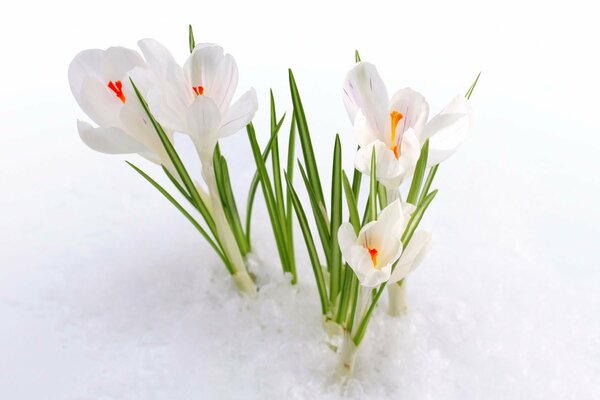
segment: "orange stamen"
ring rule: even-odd
[[[397,126],[400,121],[405,116],[401,113],[396,111],[392,111],[390,114],[391,120],[391,139],[390,141],[391,147],[390,147],[393,151],[396,158],[397,160],[399,157],[399,148],[397,143],[396,145],[396,130]]]
[[[376,269],[377,266],[377,260],[378,250],[374,248],[372,249],[368,247],[368,251],[370,255],[373,265]]]
[[[118,98],[124,103],[126,102],[126,98],[123,92],[122,87],[122,81],[118,80],[114,82],[113,81],[109,81],[107,86],[110,89],[114,92],[117,98]]]
[[[204,91],[204,90],[203,86],[193,86],[192,88],[196,95],[196,96],[203,95]]]

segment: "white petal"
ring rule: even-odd
[[[121,127],[120,123],[119,114],[123,106],[121,100],[116,97],[115,94],[108,89],[106,84],[95,78],[89,76],[84,78],[77,95],[75,97],[82,110],[98,125],[104,127]],[[137,99],[132,100],[137,101]]]
[[[373,129],[378,132],[384,132],[389,118],[388,112],[389,100],[387,90],[374,65],[366,62],[360,62],[348,73],[343,87],[344,101],[348,114],[353,123],[357,112],[360,109]]]
[[[218,139],[218,132],[221,121],[221,115],[219,110],[213,100],[205,96],[198,96],[192,105],[188,108],[187,113],[188,133],[192,139],[200,157],[203,163],[208,161],[209,163]]]
[[[429,111],[429,106],[423,95],[409,88],[405,88],[396,92],[390,101],[391,107],[390,111],[394,111],[402,113],[404,117],[400,121],[397,128],[397,133],[398,135],[412,127],[417,138],[421,137],[426,122],[427,122]]]
[[[71,90],[75,98],[79,103],[80,90],[84,80],[91,77],[99,81],[104,80],[100,68],[104,54],[104,51],[99,49],[90,49],[79,52],[70,63],[68,71],[68,77]]]
[[[258,108],[258,102],[255,90],[254,89],[250,89],[233,104],[228,109],[223,119],[219,132],[219,137],[224,137],[238,132],[251,122]]]
[[[148,148],[128,135],[122,130],[118,128],[105,128],[99,127],[95,128],[85,122],[77,120],[77,125],[80,137],[85,144],[96,151],[108,154],[119,154],[144,153],[148,151]]]
[[[392,273],[388,285],[399,281],[405,277],[420,265],[431,245],[432,236],[429,232],[423,231],[416,231],[413,235],[409,243],[402,253],[399,260],[398,264]]]
[[[374,130],[368,122],[361,110],[357,110],[353,126],[353,131],[358,144],[360,147],[367,146],[371,143],[378,140],[385,142],[386,139],[382,133]]]
[[[424,138],[430,138],[430,148],[429,152],[428,165],[435,165],[449,158],[465,140],[472,123],[472,111],[468,100],[463,96],[457,95],[448,105],[425,126]]]
[[[102,62],[102,71],[107,83],[109,79],[114,81],[119,80],[124,80],[127,78],[130,71],[137,67],[145,67],[146,65],[141,56],[134,50],[122,47],[110,47],[105,52]]]
[[[376,157],[376,179],[389,188],[393,189],[399,186],[404,176],[415,164],[410,165],[410,159],[401,157],[396,159],[394,152],[388,148],[386,144],[378,140],[358,150],[355,157],[355,167],[364,174],[370,175],[371,165],[371,158],[373,149],[375,149]]]
[[[347,222],[341,225],[338,231],[338,243],[344,260],[347,262],[351,259],[351,248],[357,244],[357,236],[353,227],[351,223]]]
[[[172,65],[177,63],[168,49],[157,41],[153,39],[143,39],[138,41],[138,45],[142,51],[143,55],[149,66],[151,68],[155,71],[157,75],[164,78],[167,74]]]
[[[234,59],[229,55],[224,55],[223,50],[220,46],[212,45],[197,46],[184,65],[184,70],[187,80],[193,87],[198,86],[202,86],[204,90],[204,96],[212,98],[219,109],[224,112],[228,106],[237,86],[238,78],[238,73],[237,66]]]
[[[402,249],[400,240],[404,226],[404,216],[400,201],[396,200],[386,207],[377,218],[376,223],[363,229],[368,247],[377,249],[378,253],[378,264],[383,265],[395,262]]]

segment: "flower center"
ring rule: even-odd
[[[393,110],[390,114],[391,120],[391,133],[390,148],[393,152],[397,160],[399,157],[399,144],[402,138],[397,142],[396,139],[396,130],[397,126],[400,121],[404,116],[403,114]]]
[[[122,103],[126,103],[126,98],[124,94],[122,88],[123,88],[122,81],[118,80],[114,82],[112,81],[113,80],[109,81],[107,87],[115,93],[116,97],[120,99]]]
[[[204,90],[203,86],[193,86],[192,88],[194,92],[196,95],[197,96],[203,95],[204,91]]]
[[[368,247],[368,251],[369,253],[374,267],[377,268],[377,261],[378,251],[377,249]]]

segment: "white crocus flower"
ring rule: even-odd
[[[365,287],[376,287],[390,278],[392,266],[400,256],[402,252],[402,244],[400,239],[405,225],[405,218],[400,200],[396,200],[382,210],[377,220],[369,222],[362,228],[357,236],[352,225],[348,222],[341,225],[338,232],[338,241],[344,260],[356,274],[361,285]]]
[[[426,139],[430,138],[428,165],[434,165],[448,158],[465,139],[470,123],[470,109],[467,100],[459,95],[439,114],[428,123],[429,106],[423,96],[409,88],[400,89],[390,99],[386,88],[374,65],[366,62],[360,62],[348,73],[343,87],[345,105],[353,126],[360,148],[356,156],[355,167],[365,174],[370,174],[370,162],[373,148],[376,154],[377,179],[387,187],[393,189],[397,188],[405,176],[411,174],[420,155],[420,148]]]
[[[133,50],[121,47],[111,47],[106,50],[94,49],[85,50],[76,55],[69,67],[68,76],[72,92],[79,105],[98,127],[94,127],[86,122],[78,121],[78,128],[81,139],[91,148],[97,151],[110,154],[122,154],[137,153],[154,162],[170,166],[170,162],[157,134],[134,91],[129,79],[131,76],[143,93],[150,91],[152,84],[146,64],[139,54]]]
[[[254,89],[250,89],[232,104],[232,100],[238,83],[238,71],[236,62],[230,54],[224,54],[222,47],[212,44],[198,44],[182,67],[177,64],[168,50],[154,39],[139,40],[139,45],[150,67],[161,81],[156,91],[149,96],[149,105],[159,120],[167,127],[190,136],[204,165],[209,164],[212,160],[212,155],[218,140],[242,130],[251,120],[259,107]]]

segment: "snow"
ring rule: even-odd
[[[600,91],[598,81],[583,74],[599,64],[595,58],[582,64],[584,85],[545,87],[550,75],[560,72],[558,65],[534,78],[522,78],[509,69],[516,83],[507,87],[504,69],[491,67],[485,71],[473,97],[477,126],[458,154],[440,168],[434,186],[440,189],[422,224],[433,233],[433,246],[426,260],[408,279],[409,314],[396,320],[385,315],[385,300],[375,314],[359,353],[354,377],[343,386],[333,378],[337,358],[324,342],[318,299],[306,253],[299,249],[299,284],[294,289],[280,271],[266,213],[259,199],[253,228],[255,253],[249,262],[261,289],[256,300],[237,295],[224,267],[187,221],[122,160],[130,159],[158,178],[161,171],[138,157],[114,157],[92,152],[78,140],[74,118],[84,118],[71,98],[65,79],[69,58],[84,45],[74,39],[52,58],[40,79],[21,88],[10,85],[0,101],[0,337],[0,399],[301,399],[308,398],[331,399],[595,399],[600,398],[600,260],[595,247],[599,234],[598,128],[592,116],[594,97],[584,95]],[[347,63],[339,58],[334,65],[300,64],[294,70],[312,128],[319,163],[328,176],[333,132],[342,134],[345,168],[350,167],[354,143],[338,92]],[[240,91],[254,84],[261,104],[257,123],[263,144],[265,139],[267,87],[273,86],[282,111],[289,110],[285,67],[242,56]],[[434,110],[469,83],[475,73],[429,75],[410,69],[411,85],[424,91]],[[243,204],[253,169],[245,135],[241,133],[225,142],[239,203]],[[385,57],[379,56],[383,76],[394,88],[404,84]],[[161,36],[147,27],[134,35]],[[557,111],[558,94],[578,101],[565,101]],[[31,97],[35,83],[41,85],[40,95]],[[580,83],[573,69],[569,79]]]

